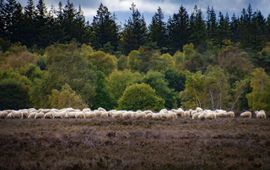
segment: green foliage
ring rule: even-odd
[[[213,67],[209,66],[205,74],[203,74],[200,72],[192,73],[188,73],[186,83],[185,90],[181,92],[180,91],[180,95],[182,103],[185,108],[193,108],[198,107],[214,109],[224,108],[228,108],[229,106],[229,98],[230,100],[229,91],[229,85],[227,76],[221,68],[217,67]]]
[[[125,71],[116,71],[112,72],[108,78],[108,84],[110,91],[113,95],[116,100],[118,100],[123,94],[126,88],[131,85],[136,83],[140,82],[142,78],[141,79],[142,75],[140,73],[136,72],[132,72],[128,70],[123,70]]]
[[[30,105],[28,91],[22,83],[18,82],[18,80],[14,79],[1,79],[0,84],[0,110],[9,109],[19,109],[28,108]]]
[[[147,84],[148,84],[155,90],[157,95],[163,98],[165,102],[165,107],[171,109],[171,108],[175,108],[177,106],[176,99],[176,93],[168,87],[168,83],[165,78],[163,74],[159,72],[149,71],[145,76],[143,80],[142,81]]]
[[[93,105],[93,109],[97,109],[97,108],[101,107],[107,110],[109,110],[113,108],[116,104],[116,102],[111,93],[109,90],[108,83],[105,76],[102,72],[99,72],[98,75],[96,91],[96,94],[94,98]]]
[[[139,110],[137,109],[146,110],[154,110],[156,111],[162,109],[164,106],[164,100],[156,95],[155,90],[150,87],[149,85],[145,84],[136,84],[129,86],[124,92],[123,96],[118,100],[119,109],[134,110]]]
[[[174,59],[170,54],[166,53],[167,54],[163,54],[158,57],[154,59],[153,64],[151,64],[151,68],[156,71],[160,71],[163,72],[169,69],[169,68],[173,68],[175,67],[175,63]]]
[[[111,55],[101,51],[97,51],[97,52],[90,53],[88,56],[89,61],[93,63],[97,68],[97,69],[101,71],[105,74],[107,75],[111,73],[112,71],[116,69],[117,65],[117,60],[115,56]]]
[[[49,103],[50,107],[55,108],[56,108],[60,109],[69,107],[78,109],[82,109],[86,107],[88,107],[87,106],[82,99],[81,96],[77,95],[75,91],[74,92],[68,84],[66,84],[62,86],[60,91],[53,89],[50,96],[49,97]]]
[[[92,106],[93,100],[96,93],[95,91],[96,87],[97,76],[95,67],[89,63],[87,57],[83,55],[80,50],[75,44],[68,44],[66,45],[62,44],[59,44],[48,47],[45,52],[45,55],[47,59],[48,70],[48,74],[44,78],[42,81],[38,91],[42,91],[41,96],[43,96],[43,100],[46,100],[46,96],[50,93],[52,89],[60,89],[65,83],[69,84],[72,89],[82,97],[84,101],[86,101],[89,106]]]
[[[262,68],[258,68],[253,70],[251,79],[250,84],[252,91],[251,93],[247,94],[248,103],[251,109],[255,110],[262,109],[269,111],[270,110],[270,106],[269,102],[270,98],[270,77],[265,72]]]

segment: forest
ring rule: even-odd
[[[60,2],[57,8],[48,9],[43,0],[39,0],[36,5],[33,0],[28,0],[27,5],[23,6],[15,0],[0,0],[0,110],[6,109],[39,108],[64,108],[69,107],[82,109],[87,107],[94,109],[101,107],[106,109],[145,110],[159,110],[163,108],[171,109],[181,107],[187,109],[199,107],[207,109],[222,109],[238,111],[263,109],[270,112],[270,15],[264,16],[258,9],[254,10],[251,5],[243,8],[239,16],[234,14],[230,16],[217,11],[212,7],[208,7],[207,12],[203,13],[196,5],[190,14],[185,7],[179,4],[179,10],[166,20],[162,8],[158,8],[150,23],[146,23],[143,15],[133,2],[130,7],[130,13],[125,24],[119,26],[116,15],[101,3],[91,23],[86,20],[81,7],[77,8],[68,0],[64,3]]]

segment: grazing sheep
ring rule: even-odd
[[[55,112],[48,112],[44,114],[44,118],[47,119],[53,119],[53,114],[54,116]]]
[[[122,117],[125,119],[129,119],[133,118],[134,114],[133,112],[129,111],[125,111],[124,113],[123,111]]]
[[[5,117],[8,119],[13,119],[13,115],[14,114],[10,113]]]
[[[96,114],[95,113],[91,111],[88,111],[83,114],[85,114],[85,118],[95,118],[96,116]]]
[[[227,115],[230,117],[234,118],[235,117],[235,113],[233,111],[229,111],[228,113],[227,111]]]
[[[169,111],[166,115],[166,119],[170,119],[174,120],[177,119],[177,114],[175,112]]]
[[[75,111],[75,117],[76,119],[80,118],[84,118],[85,120],[85,114],[82,112],[77,111],[76,113]]]
[[[197,112],[202,112],[204,110],[202,108],[198,107],[195,109]]]
[[[65,118],[76,118],[76,112],[72,111],[73,112],[68,112],[65,114]]]
[[[115,119],[120,118],[120,120],[123,116],[122,111],[116,111],[111,113],[113,114],[111,115],[113,119],[114,118]]]
[[[139,112],[135,112],[134,117],[134,118],[138,119],[142,119],[146,117],[146,114],[144,112],[140,111]]]
[[[54,114],[53,115],[53,119],[58,118],[64,118],[65,116],[65,112],[63,112],[57,111],[59,112],[53,112]]]
[[[192,119],[197,119],[198,118],[200,114],[203,114],[201,112],[197,112],[193,114],[192,115]]]
[[[19,109],[18,111],[14,111],[10,112],[12,113],[13,118],[23,119],[23,111],[22,113]]]
[[[210,110],[209,110],[205,112],[204,117],[206,119],[216,119],[216,113]]]
[[[29,112],[28,119],[32,118],[33,120],[35,118],[36,112],[31,112],[30,114]]]
[[[89,108],[85,108],[81,111],[86,112],[90,112],[92,110]]]
[[[36,113],[34,118],[36,119],[40,118],[44,118],[44,113],[43,112],[40,112]]]
[[[240,117],[245,118],[252,118],[252,113],[250,111],[246,111],[242,113],[241,112]]]
[[[266,119],[266,114],[264,110],[259,110],[261,111],[255,111],[256,118],[261,118]]]
[[[7,110],[3,111],[0,111],[0,119],[5,119],[9,113],[9,111],[5,111]]]
[[[105,118],[109,117],[109,113],[106,111],[101,111],[100,116],[101,118]]]

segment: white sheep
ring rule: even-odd
[[[36,119],[40,118],[44,118],[44,113],[43,112],[40,112],[36,113],[34,118]]]
[[[70,112],[66,112],[65,117],[66,118],[76,118],[76,112],[72,111]]]
[[[53,114],[54,116],[55,112],[48,112],[44,114],[44,118],[47,119],[53,119]]]
[[[4,111],[0,111],[0,119],[5,119],[9,113],[9,111],[5,110]]]
[[[36,112],[31,112],[30,114],[29,112],[28,119],[33,118],[31,119],[35,118]]]
[[[55,112],[53,111],[55,110],[51,111],[55,114],[53,114],[53,119],[58,118],[64,118],[66,113],[64,112],[59,112],[61,111]]]
[[[255,111],[256,118],[262,118],[266,119],[266,114],[264,110],[259,110],[261,111]]]
[[[134,114],[134,118],[138,119],[142,119],[146,117],[146,114],[144,112],[140,111],[139,112],[135,112]]]
[[[122,111],[116,111],[111,113],[113,114],[110,116],[113,116],[111,117],[115,119],[120,118],[120,120],[123,116],[122,112],[123,113]]]
[[[124,111],[122,115],[123,118],[125,119],[129,119],[133,118],[134,114],[132,111]]]
[[[95,113],[91,111],[86,111],[88,112],[84,112],[85,116],[85,118],[95,118],[96,116],[96,114]]]
[[[23,111],[22,113],[19,109],[18,111],[13,111],[11,112],[14,119],[15,118],[23,119]]]
[[[204,114],[201,112],[197,112],[192,114],[192,119],[197,119],[198,118],[200,114]]]
[[[83,112],[77,111],[75,113],[75,117],[76,119],[80,118],[84,118],[85,120],[85,114]]]
[[[166,117],[166,119],[170,119],[174,120],[177,119],[177,114],[174,112],[170,111],[165,115]]]
[[[246,111],[242,113],[241,112],[240,117],[245,118],[252,118],[252,113],[250,111]]]

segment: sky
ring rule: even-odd
[[[102,3],[107,6],[111,13],[115,13],[118,24],[124,24],[128,19],[131,13],[129,9],[133,1],[136,5],[136,6],[144,17],[147,23],[150,23],[152,17],[156,11],[158,7],[161,7],[165,15],[165,20],[174,13],[176,13],[181,5],[185,7],[190,14],[196,4],[203,12],[204,12],[204,16],[208,6],[213,6],[217,13],[220,11],[224,13],[224,15],[227,11],[230,16],[234,13],[237,15],[239,15],[242,9],[247,7],[250,3],[254,10],[260,10],[266,18],[270,12],[270,0],[69,0],[77,7],[81,5],[84,15],[88,21],[92,22],[93,15],[96,15],[96,11],[100,3]],[[50,9],[52,5],[57,9],[59,0],[44,0],[48,8]],[[19,0],[24,7],[28,0]],[[62,2],[64,5],[66,0],[62,0]],[[37,3],[38,0],[33,0]]]

